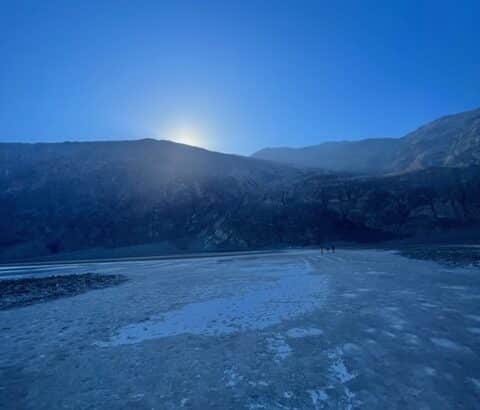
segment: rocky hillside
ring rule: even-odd
[[[473,165],[480,165],[480,109],[446,116],[425,125],[401,139],[403,147],[396,157],[393,167],[396,171],[423,169],[434,166],[462,167]]]
[[[371,241],[450,231],[478,225],[480,218],[480,171],[479,167],[449,168],[436,168],[390,177],[352,178],[297,169],[260,160],[212,152],[166,141],[142,140],[138,141],[47,144],[0,144],[0,260],[9,260],[62,254],[87,249],[108,249],[155,244],[157,251],[166,252],[237,249],[313,245],[332,240]]]
[[[435,166],[461,167],[473,165],[480,165],[480,109],[446,116],[427,124],[399,139],[369,139],[357,141],[329,142],[318,145],[301,148],[267,148],[254,153],[253,157],[304,167],[314,167],[337,171],[367,174],[374,174],[397,173],[428,168]]]
[[[302,174],[285,166],[274,166],[264,161],[212,152],[166,141],[141,140],[137,141],[46,144],[0,144],[0,233],[0,249],[9,257],[54,253],[98,246],[112,247],[156,241],[189,241],[201,232],[210,230],[225,209],[240,206],[239,199],[262,195],[264,185],[279,183],[286,179],[292,179]]]

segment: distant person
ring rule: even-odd
[[[323,245],[321,248],[321,254],[325,253],[324,252]]]
[[[332,244],[331,249],[332,249],[332,253],[335,253],[335,246],[336,245]]]

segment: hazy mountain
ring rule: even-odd
[[[313,245],[332,240],[369,241],[423,234],[436,234],[447,230],[478,226],[480,219],[480,167],[468,167],[460,169],[438,168],[391,177],[365,178],[351,178],[298,169],[266,161],[212,152],[166,141],[142,140],[138,141],[41,144],[0,144],[0,260],[52,255],[90,249],[92,256],[104,249],[111,250],[122,247],[142,246],[150,252],[175,252],[184,250],[253,249],[272,247]]]
[[[396,158],[397,152],[400,148],[402,144],[401,139],[392,139],[384,138],[382,139],[368,139],[357,141],[348,141],[328,142],[317,145],[300,148],[289,148],[285,147],[277,148],[265,148],[253,154],[252,157],[302,167],[320,168],[333,171],[342,172],[377,173],[389,169]]]
[[[480,109],[443,117],[427,124],[401,138],[368,139],[356,141],[328,142],[322,144],[301,148],[267,148],[254,153],[253,157],[304,167],[316,167],[336,171],[341,171],[359,173],[395,173],[428,168],[434,166],[445,166],[454,167],[474,165],[480,165]]]

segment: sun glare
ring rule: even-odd
[[[205,142],[204,140],[197,131],[190,128],[183,128],[167,134],[167,138],[175,142],[193,146],[201,147],[205,147]]]
[[[178,136],[174,136],[173,140],[176,142],[182,143],[183,144],[192,145],[196,146],[199,145],[198,138],[193,134],[179,134]]]

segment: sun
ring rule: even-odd
[[[155,130],[156,139],[165,139],[174,142],[196,147],[207,149],[211,149],[212,147],[211,131],[203,122],[182,120],[180,120],[173,122],[173,121]]]
[[[205,146],[205,142],[201,136],[199,132],[191,128],[186,127],[182,127],[175,131],[169,133],[168,138],[173,141],[176,142],[188,145],[200,147]]]
[[[194,134],[190,133],[183,133],[181,134],[177,134],[179,135],[172,137],[173,141],[188,145],[196,146],[200,145],[198,139]]]

